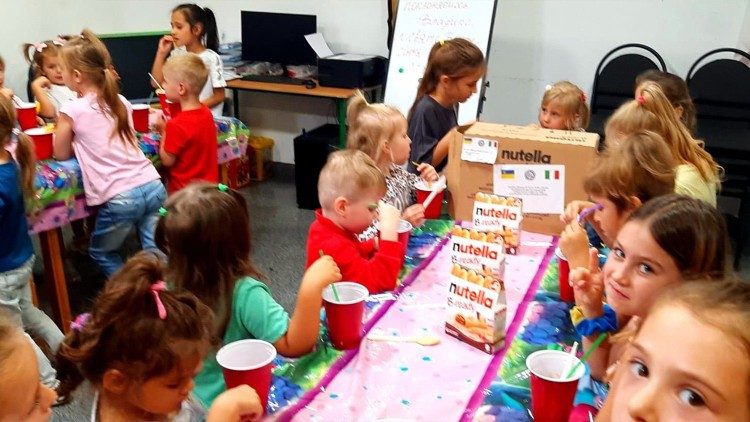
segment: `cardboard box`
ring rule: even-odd
[[[562,165],[564,169],[564,187],[563,206],[574,199],[584,200],[588,198],[583,188],[583,180],[586,170],[596,154],[596,145],[599,138],[597,134],[583,132],[563,131],[477,122],[470,126],[462,126],[453,130],[449,151],[446,173],[448,184],[449,213],[456,220],[471,221],[475,196],[476,192],[494,193],[493,175],[495,170],[493,163],[468,161],[462,159],[462,151],[466,142],[477,139],[491,141],[497,150],[494,164]],[[554,213],[529,213],[529,201],[524,199],[524,218],[522,224],[523,230],[553,235],[558,235],[564,227],[558,216],[564,210]]]
[[[250,184],[250,169],[248,155],[243,155],[238,158],[219,165],[219,181],[233,189],[237,189],[245,187]]]
[[[518,198],[485,194],[479,191],[475,197],[472,215],[472,224],[475,230],[498,234],[502,237],[505,248],[505,253],[511,255],[517,255],[520,243],[521,231],[521,224],[523,220],[522,205],[522,200]]]

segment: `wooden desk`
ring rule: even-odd
[[[228,81],[226,88],[233,90],[233,104],[235,117],[239,118],[239,91],[251,91],[284,94],[300,96],[315,97],[332,99],[336,102],[337,114],[337,118],[339,126],[339,145],[343,149],[346,143],[346,112],[347,100],[356,94],[357,89],[353,88],[337,88],[316,86],[315,88],[308,88],[303,85],[249,81],[238,79]],[[379,92],[381,85],[361,89],[365,94],[371,97],[375,90]]]

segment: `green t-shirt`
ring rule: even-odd
[[[273,344],[288,330],[289,317],[286,311],[272,298],[270,291],[266,285],[250,277],[244,277],[236,283],[233,296],[232,313],[226,332],[223,339],[223,344],[246,339],[259,339]],[[202,371],[194,378],[195,384],[194,393],[201,401],[205,407],[209,408],[216,397],[226,389],[221,369],[216,360],[215,351],[211,353],[204,359]]]

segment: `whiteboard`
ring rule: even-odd
[[[477,45],[487,59],[496,4],[496,0],[399,0],[393,42],[390,55],[385,91],[384,102],[397,107],[403,114],[407,116],[415,98],[420,79],[423,75],[430,49],[437,41],[460,37],[468,39]],[[459,105],[458,123],[462,124],[477,119],[482,93],[483,81],[480,81],[477,92],[464,103]]]

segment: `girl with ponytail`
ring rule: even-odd
[[[67,159],[75,153],[81,167],[87,205],[99,207],[90,242],[89,254],[108,277],[123,265],[119,250],[131,229],[137,229],[143,249],[157,250],[153,237],[159,208],[166,197],[166,191],[155,168],[138,146],[131,118],[132,105],[119,93],[119,86],[109,53],[103,43],[90,30],[85,30],[80,35],[74,36],[62,47],[63,78],[67,86],[78,94],[79,98],[63,104],[60,109],[53,150],[56,160]]]
[[[209,72],[209,77],[199,95],[199,101],[211,109],[214,116],[221,116],[225,94],[224,89],[227,84],[222,74],[223,62],[218,54],[219,44],[218,31],[214,13],[208,8],[202,8],[195,4],[181,4],[173,9],[171,16],[171,33],[161,38],[158,46],[151,73],[160,84],[164,81],[163,67],[167,59],[172,55],[181,55],[186,53],[194,53],[202,59]]]

